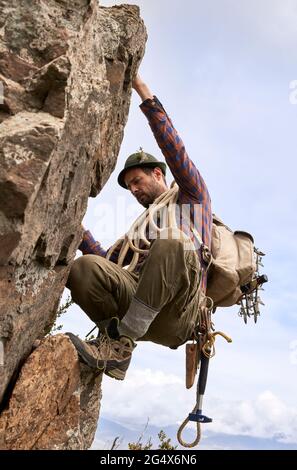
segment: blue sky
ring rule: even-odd
[[[251,322],[246,326],[237,315],[237,309],[219,309],[214,316],[216,328],[225,331],[234,339],[230,346],[218,339],[216,357],[212,360],[204,410],[215,419],[207,431],[226,436],[244,435],[250,437],[251,449],[255,438],[273,439],[297,447],[297,407],[296,403],[297,347],[295,267],[297,263],[295,240],[297,221],[295,211],[297,199],[296,182],[296,152],[297,88],[292,82],[297,79],[296,55],[297,47],[297,4],[295,0],[242,0],[182,1],[175,0],[125,1],[139,6],[149,34],[146,51],[140,71],[145,80],[164,105],[185,143],[188,153],[203,175],[212,197],[213,210],[233,229],[242,229],[253,233],[257,246],[266,253],[264,272],[269,276],[269,284],[263,294],[265,305],[257,325]],[[127,378],[123,384],[104,377],[101,416],[129,428],[144,425],[149,417],[151,424],[160,428],[178,424],[193,407],[195,400],[195,389],[186,390],[184,384],[184,348],[174,351],[156,345],[139,343]],[[118,186],[116,180],[127,156],[141,147],[158,157],[160,153],[144,117],[139,109],[140,99],[133,93],[128,122],[116,169],[98,197],[90,200],[84,223],[106,248],[128,229],[135,216],[142,211],[129,193]],[[64,329],[83,335],[93,326],[79,307],[72,307],[63,320]],[[109,6],[122,3],[105,0],[100,5]]]

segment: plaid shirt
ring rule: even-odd
[[[204,244],[210,248],[211,244],[212,215],[211,208],[211,200],[205,183],[198,170],[187,154],[183,142],[179,136],[165,110],[158,99],[155,96],[153,100],[149,99],[145,100],[140,106],[141,109],[146,116],[153,133],[179,188],[177,204],[181,207],[181,219],[179,223],[183,231],[189,235],[194,240],[192,230],[193,225],[200,235]],[[99,242],[95,241],[90,232],[85,230],[83,240],[79,247],[83,254],[95,254],[101,256],[106,257],[107,251],[102,248]],[[117,250],[113,253],[110,259],[116,264],[121,246],[119,246]],[[130,249],[124,261],[124,265],[130,264],[133,254]],[[139,271],[141,265],[145,259],[146,255],[141,255],[135,271]],[[206,289],[206,274],[203,269],[202,282],[202,287],[205,292]],[[197,250],[202,266],[204,267],[199,248],[197,244]]]

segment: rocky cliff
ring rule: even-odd
[[[75,349],[69,339],[63,335],[57,335],[45,339],[29,357],[22,368],[19,376],[9,400],[9,404],[0,416],[0,449],[5,450],[43,450],[47,449],[60,450],[76,450],[87,449],[91,446],[97,426],[101,396],[101,383],[102,375],[95,375],[88,369],[79,363]]]
[[[15,412],[19,396],[28,398],[33,391],[27,387],[31,369],[34,376],[34,395],[39,397],[39,391],[47,385],[37,379],[42,372],[35,354],[42,355],[43,368],[49,367],[49,381],[58,379],[61,373],[65,375],[63,382],[67,390],[63,404],[57,404],[57,409],[65,411],[82,389],[77,368],[77,355],[66,339],[46,339],[41,351],[35,350],[29,358],[35,339],[44,337],[54,320],[57,308],[81,235],[81,221],[86,211],[88,198],[98,194],[115,166],[129,109],[132,77],[136,72],[144,52],[146,32],[137,7],[124,5],[105,9],[95,0],[0,0],[0,81],[3,86],[3,100],[0,96],[0,381],[0,401],[3,409],[1,429],[20,429],[14,432],[9,431],[5,446],[18,448],[51,448],[47,435],[38,431],[30,441],[14,436],[25,436],[24,425],[30,435],[30,427],[36,427],[30,417],[35,407],[28,408],[26,417],[22,423],[11,422],[13,416],[20,415]],[[59,347],[68,349],[67,355],[60,354],[60,364],[56,370],[55,341]],[[88,439],[80,439],[80,444],[73,444],[74,448],[83,448],[89,445]],[[72,387],[68,384],[69,364],[73,365]],[[58,430],[56,417],[62,414],[53,412],[52,426]],[[71,448],[70,439],[64,447],[60,441],[59,448]],[[18,382],[13,392],[14,384],[19,373]],[[48,354],[54,362],[46,360]],[[54,409],[49,407],[48,417]],[[10,395],[15,404],[9,403]]]

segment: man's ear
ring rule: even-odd
[[[163,175],[162,171],[159,167],[155,167],[153,171],[156,177],[158,177],[158,180],[162,179],[162,175]]]

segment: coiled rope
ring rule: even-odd
[[[192,244],[190,237],[186,235],[183,231],[178,228],[175,214],[176,204],[178,196],[178,187],[175,182],[172,187],[160,195],[149,208],[144,211],[136,220],[125,235],[123,241],[123,237],[116,241],[109,250],[106,258],[110,259],[114,251],[122,244],[118,258],[117,264],[122,267],[129,248],[133,251],[133,256],[131,261],[127,268],[128,271],[133,271],[138,263],[140,254],[148,254],[151,243],[147,237],[147,233],[153,233],[156,238],[173,238],[182,240]],[[161,228],[156,224],[155,217],[161,213],[163,217]],[[140,248],[140,242],[147,247],[148,248]],[[199,241],[202,239],[197,237]]]

